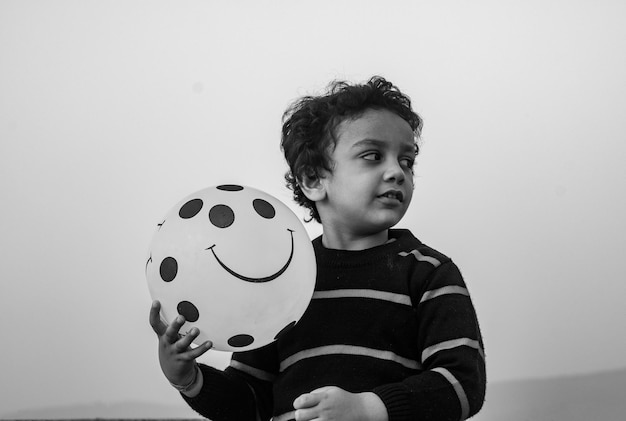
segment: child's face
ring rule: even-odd
[[[369,109],[359,118],[346,120],[339,124],[336,131],[336,144],[331,156],[334,169],[319,180],[325,193],[323,200],[316,202],[325,229],[336,229],[346,234],[357,235],[371,235],[381,232],[398,223],[405,213],[411,201],[413,189],[413,174],[412,169],[416,153],[414,134],[408,123],[396,114],[387,110],[379,110]]]

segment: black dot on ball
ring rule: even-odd
[[[191,322],[196,322],[199,318],[199,311],[195,305],[188,301],[181,301],[177,306],[177,310],[180,315],[184,316],[186,321]]]
[[[279,337],[283,335],[294,327],[296,323],[296,321],[293,321],[290,323],[281,330],[274,338],[274,340],[278,339]]]
[[[178,269],[178,265],[176,260],[172,257],[167,257],[160,263],[160,275],[162,279],[166,282],[170,282],[176,277]]]
[[[200,199],[192,199],[184,204],[179,211],[179,216],[184,219],[188,219],[193,217],[199,213],[203,206],[203,201]]]
[[[211,223],[215,226],[219,228],[225,228],[233,224],[235,218],[233,210],[227,205],[220,204],[212,207],[209,213],[209,218]]]
[[[244,347],[249,345],[253,343],[254,342],[254,338],[250,335],[244,334],[239,334],[241,335],[236,335],[229,338],[227,342],[230,346],[239,348],[240,347]]]
[[[243,187],[239,185],[236,185],[229,184],[225,185],[221,185],[216,187],[218,190],[227,191],[239,191],[243,190]]]
[[[262,199],[255,199],[253,202],[253,206],[255,210],[258,214],[264,218],[269,219],[273,218],[276,214],[275,209],[270,203]]]

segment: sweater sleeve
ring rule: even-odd
[[[485,360],[482,339],[475,311],[466,286],[456,265],[448,259],[442,263],[436,259],[429,259],[427,264],[431,267],[424,283],[423,273],[417,272],[415,276],[423,278],[411,285],[418,285],[412,295],[415,299],[414,305],[418,319],[418,344],[421,366],[420,372],[397,383],[382,385],[374,389],[387,408],[390,421],[417,419],[424,421],[433,420],[441,421],[452,420],[456,421],[467,419],[479,411],[484,401],[486,382]]]
[[[223,371],[201,364],[200,365],[204,380],[202,388],[199,394],[192,398],[181,394],[184,400],[199,414],[214,421],[264,421],[270,419],[272,411],[272,383],[274,376],[272,372],[275,365],[276,356],[274,343],[256,350],[232,354],[230,365]]]

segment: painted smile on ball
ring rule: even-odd
[[[235,277],[242,280],[247,282],[258,283],[262,283],[271,281],[279,277],[286,271],[290,264],[293,256],[294,249],[293,230],[287,229],[291,235],[291,249],[289,257],[287,261],[281,269],[275,273],[271,275],[266,277],[256,278],[248,277],[240,274],[236,272],[223,263],[219,258],[215,252],[214,247],[217,245],[215,244],[205,250],[211,250],[217,262],[229,273]]]

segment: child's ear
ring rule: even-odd
[[[305,196],[311,201],[316,202],[323,200],[326,196],[325,186],[320,177],[316,175],[304,175],[298,178],[298,183]]]

